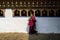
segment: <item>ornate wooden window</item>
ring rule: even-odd
[[[52,17],[54,16],[54,10],[50,10],[49,12],[49,16]]]
[[[55,5],[53,4],[55,3],[50,1],[49,4],[51,6]]]
[[[60,1],[56,4],[59,5],[60,5]]]
[[[29,10],[28,12],[28,16],[31,16],[32,13],[34,16],[34,14],[33,10]]]
[[[11,4],[11,7],[14,7],[14,2],[11,2],[10,6]]]
[[[36,7],[37,3],[38,2],[34,2],[34,7]]]
[[[47,15],[47,11],[44,9],[42,12],[42,16],[46,17]]]
[[[28,7],[32,6],[31,5],[31,2],[28,2]]]
[[[35,12],[35,16],[39,17],[40,15],[40,10],[36,10]]]
[[[28,2],[26,2],[26,7],[28,7]]]
[[[41,5],[41,2],[38,2],[38,7],[42,6]]]
[[[57,10],[56,12],[56,16],[59,17],[60,17],[60,10]]]
[[[20,11],[19,10],[15,10],[14,13],[14,17],[16,17],[20,16]]]
[[[0,17],[4,17],[4,13],[1,9],[0,12]]]
[[[22,10],[21,12],[21,16],[27,16],[27,14],[26,10]]]

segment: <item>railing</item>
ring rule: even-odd
[[[59,1],[57,2],[53,1],[55,2],[16,2],[18,1],[14,2],[8,2],[10,1],[6,2],[2,1],[4,2],[0,2],[0,8],[17,8],[15,7],[20,8],[60,8],[60,2]]]

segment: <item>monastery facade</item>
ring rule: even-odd
[[[30,14],[34,14],[36,17],[36,21],[37,19],[36,25],[37,29],[35,29],[39,32],[37,33],[60,33],[60,1],[58,0],[0,0],[0,32],[23,32],[28,33],[29,29],[28,25],[28,21],[30,16]]]

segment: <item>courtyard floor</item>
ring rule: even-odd
[[[0,40],[60,40],[60,34],[52,34],[54,33],[48,34],[40,33],[36,34],[32,34],[30,35],[26,33],[0,33]]]

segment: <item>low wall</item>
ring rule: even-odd
[[[10,9],[6,9],[5,12],[5,17],[3,17],[1,18],[0,16],[0,32],[23,32],[28,33],[29,29],[28,25],[28,21],[29,17],[13,17],[12,14],[12,10]],[[36,17],[37,23],[36,21],[36,25],[37,29],[35,29],[39,32],[37,33],[60,33],[60,18],[58,17]]]

